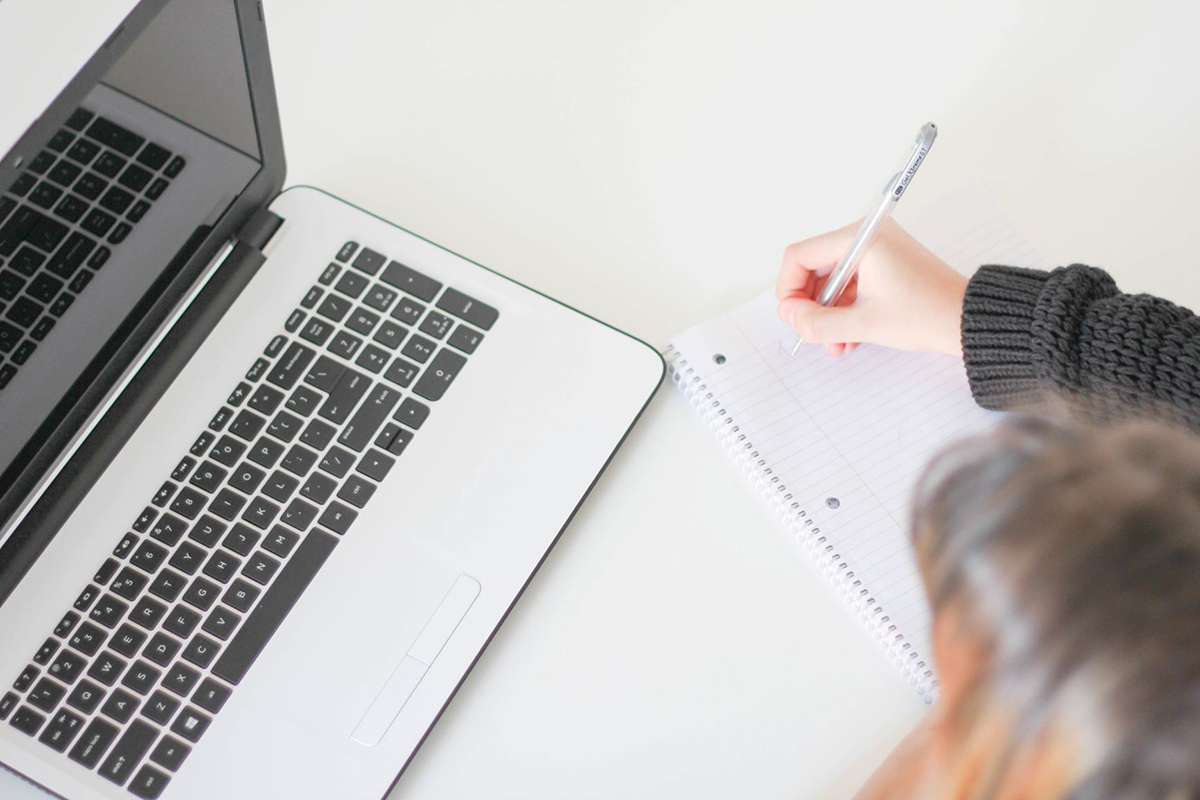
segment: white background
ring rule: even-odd
[[[1088,262],[1111,268],[1125,289],[1159,292],[1185,303],[1200,303],[1195,188],[1200,179],[1197,17],[1192,4],[996,0],[988,3],[671,2],[667,0],[362,2],[266,2],[291,182],[318,185],[658,344],[771,283],[784,244],[846,222],[862,211],[925,119],[937,121],[942,135],[904,204],[918,204],[983,184],[999,189],[992,201],[1051,263]],[[842,798],[850,795],[922,710],[914,696],[822,583],[801,561],[680,398],[665,387],[399,783],[394,798],[536,797]]]
[[[264,0],[292,183],[317,185],[661,346],[671,335],[744,299],[772,281],[783,245],[853,219],[926,119],[938,122],[942,136],[904,203],[910,208],[978,187],[1052,263],[1083,261],[1110,268],[1124,287],[1200,304],[1194,188],[1200,180],[1197,17],[1194,4],[997,0],[989,3],[558,1]],[[399,783],[394,798],[842,798],[850,795],[922,711],[916,697],[823,583],[804,564],[680,398],[665,386]]]

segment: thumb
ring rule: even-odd
[[[779,315],[805,342],[818,344],[869,341],[862,309],[855,305],[839,306],[824,306],[810,299],[800,296],[788,296],[779,303]]]

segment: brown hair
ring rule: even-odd
[[[958,444],[933,462],[918,487],[913,523],[914,545],[935,616],[954,607],[986,647],[985,665],[972,684],[962,720],[985,708],[1003,708],[1014,720],[1006,750],[991,770],[1003,776],[1049,727],[1064,728],[1080,747],[1068,790],[1050,795],[1075,800],[1200,800],[1200,440],[1176,427],[1150,422],[1127,422],[1103,429],[1029,418],[1006,421],[990,434]]]

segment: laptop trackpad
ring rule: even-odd
[[[374,746],[380,742],[420,682],[424,675],[467,612],[480,592],[480,583],[470,576],[459,575],[400,663],[393,672],[352,733],[352,740],[366,746]]]

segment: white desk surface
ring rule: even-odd
[[[994,203],[1051,263],[1090,262],[1112,269],[1124,288],[1157,292],[1200,307],[1199,233],[1191,188],[1200,185],[1197,13],[1192,5],[1009,0],[984,3],[675,2],[652,0],[397,3],[269,0],[265,3],[289,163],[288,182],[319,185],[662,346],[669,337],[772,283],[783,246],[857,216],[926,118],[939,123],[940,139],[901,209],[986,181],[1000,189]],[[665,386],[399,783],[392,798],[847,798],[923,711],[919,701],[822,581],[793,552],[766,511],[674,390]]]
[[[1126,289],[1151,291],[1200,307],[1194,186],[1200,185],[1197,10],[1191,3],[990,2],[820,3],[807,0],[684,3],[667,0],[440,2],[265,0],[289,164],[288,182],[318,185],[661,346],[672,335],[770,284],[784,244],[851,220],[926,118],[938,122],[942,136],[904,204],[913,206],[987,179],[997,205],[1052,263],[1083,261],[1108,267]],[[846,798],[924,709],[822,580],[803,563],[683,401],[665,386],[399,783],[392,798]]]

